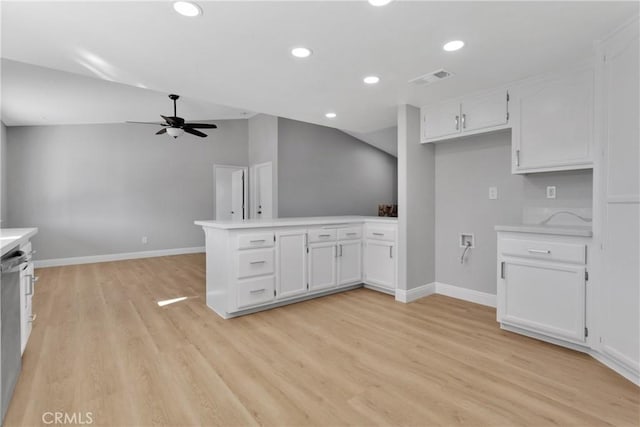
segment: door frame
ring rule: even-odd
[[[216,179],[216,172],[220,169],[230,169],[233,173],[233,171],[242,170],[244,173],[243,198],[244,210],[244,219],[249,219],[249,180],[247,179],[249,176],[249,168],[246,166],[233,165],[221,164],[213,164],[213,215],[217,220],[217,205],[216,201],[217,193],[216,189],[217,184]]]

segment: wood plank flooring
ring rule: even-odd
[[[222,426],[306,426],[370,425],[565,426],[640,425],[640,389],[586,355],[499,330],[493,309],[437,295],[409,304],[396,303],[393,298],[364,288],[226,321],[208,309],[204,301],[204,254],[178,256],[40,269],[33,310],[39,315],[23,359],[23,370],[4,424],[8,426],[42,426],[44,412],[90,413],[94,425],[116,426],[185,425]],[[188,296],[185,301],[159,308],[156,301]]]

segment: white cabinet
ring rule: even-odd
[[[33,313],[32,308],[32,302],[36,279],[33,261],[29,261],[20,273],[20,304],[21,326],[21,352],[24,353],[32,328],[32,324],[36,317]],[[20,246],[20,250],[28,254],[30,258],[33,253],[31,241]]]
[[[305,228],[301,230],[291,230],[281,231],[277,233],[277,270],[276,274],[277,278],[277,298],[282,299],[304,294],[308,291],[307,278],[307,233]]]
[[[530,235],[523,233],[498,233],[498,255],[497,318],[503,328],[508,329],[516,328],[515,332],[533,333],[536,337],[560,344],[586,345],[587,330],[586,319],[586,288],[587,282],[586,255],[587,247],[586,242],[576,238],[562,236]]]
[[[496,130],[507,127],[509,119],[508,105],[509,95],[506,89],[501,89],[479,95],[468,97],[421,108],[421,143],[435,142],[457,137]]]
[[[520,84],[512,89],[513,116],[512,125],[512,173],[525,173],[592,168],[592,155],[594,116],[594,68],[590,65]]]
[[[365,279],[366,283],[391,290],[395,290],[396,284],[395,278],[396,264],[394,256],[395,246],[393,242],[378,240],[367,240],[365,244],[364,255],[364,268],[366,272]]]
[[[640,385],[640,272],[638,268],[640,257],[640,163],[640,128],[637,121],[640,116],[639,84],[640,76],[639,62],[640,40],[637,18],[599,46],[600,86],[604,95],[602,117],[602,141],[599,174],[595,174],[595,197],[600,219],[602,240],[600,283],[600,297],[597,301],[600,323],[600,335],[598,351],[606,356],[602,360],[617,371],[634,382]]]
[[[362,240],[347,240],[338,242],[338,286],[347,285],[362,282]]]
[[[310,291],[314,291],[331,288],[337,286],[337,247],[335,242],[328,242],[324,243],[317,243],[309,244],[309,252],[308,256],[309,264],[309,278],[308,282]]]

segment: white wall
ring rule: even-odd
[[[38,259],[48,259],[203,246],[204,238],[201,228],[194,225],[193,220],[213,218],[213,163],[248,165],[247,120],[217,121],[219,128],[208,132],[209,137],[202,139],[186,135],[175,141],[165,135],[154,136],[155,129],[150,126],[120,124],[13,127],[7,128],[8,222],[11,227],[34,226],[39,228],[39,233],[34,239]],[[148,245],[141,244],[142,236],[148,236]]]
[[[272,162],[272,179],[273,187],[272,196],[273,218],[279,217],[278,207],[279,193],[278,170],[278,118],[274,116],[263,114],[258,114],[248,119],[248,158],[250,166],[267,162]],[[251,201],[254,195],[250,195]]]
[[[399,105],[398,110],[398,195],[399,257],[398,288],[404,290],[408,290],[434,282],[435,278],[435,209],[434,205],[435,195],[435,165],[434,146],[430,144],[420,144],[420,116],[418,108],[408,105]]]
[[[492,294],[496,294],[496,261],[497,241],[494,226],[500,224],[517,224],[522,222],[523,209],[534,207],[590,208],[592,204],[592,171],[588,170],[520,175],[511,175],[511,143],[510,130],[497,133],[473,136],[462,140],[439,143],[435,147],[435,205],[436,209],[435,242],[436,281]],[[470,251],[464,264],[460,264],[460,256],[463,249],[459,247],[458,236],[462,231],[475,234],[475,248]],[[557,199],[546,199],[546,188],[549,184],[557,187]],[[488,190],[490,186],[498,186],[499,200],[488,200]]]
[[[377,215],[377,204],[396,204],[396,193],[397,163],[394,157],[337,129],[281,118],[278,124],[279,211],[281,217],[336,215]]]
[[[0,226],[8,227],[6,220],[7,216],[7,162],[6,158],[7,154],[7,129],[3,122],[0,121]],[[5,224],[2,224],[3,220]]]

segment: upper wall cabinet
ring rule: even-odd
[[[593,99],[594,85],[594,71],[592,66],[577,68],[571,71],[518,85],[512,89],[512,173],[529,173],[592,168],[593,123],[594,109]]]
[[[506,89],[500,89],[477,96],[468,97],[431,106],[423,107],[421,111],[421,143],[427,143],[501,129],[508,127],[509,117],[509,95]]]

